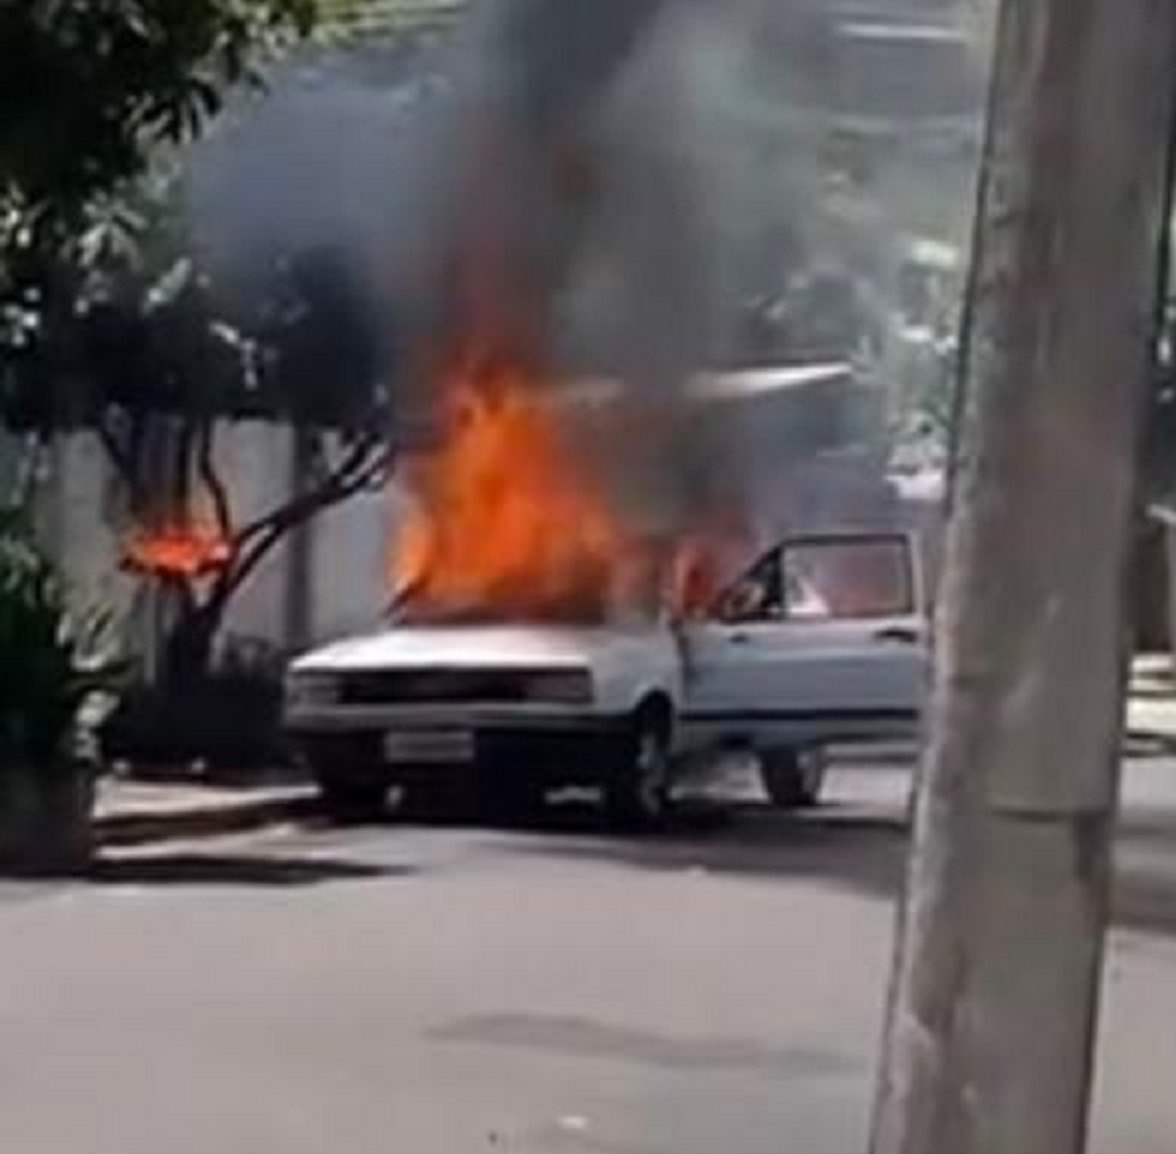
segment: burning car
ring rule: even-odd
[[[378,806],[392,784],[427,793],[456,780],[475,784],[484,801],[508,810],[532,803],[551,785],[600,784],[611,814],[627,822],[656,823],[670,804],[676,770],[686,755],[740,745],[757,751],[768,796],[783,807],[813,803],[821,787],[823,746],[830,742],[907,735],[917,725],[924,661],[922,609],[912,542],[892,533],[789,538],[770,547],[735,581],[724,580],[714,540],[651,544],[620,517],[590,465],[574,451],[555,409],[541,403],[522,369],[492,358],[462,362],[446,383],[442,436],[410,478],[419,506],[402,533],[395,556],[396,604],[386,629],[327,647],[294,661],[287,678],[285,721],[331,806],[348,812]]]
[[[612,816],[629,823],[659,821],[670,804],[676,768],[685,756],[735,746],[756,751],[768,797],[782,807],[815,803],[823,776],[822,750],[826,743],[908,736],[917,724],[924,665],[923,632],[910,541],[898,536],[848,535],[791,539],[774,546],[704,611],[687,618],[577,625],[536,619],[508,624],[415,619],[411,607],[385,631],[327,647],[294,662],[288,677],[286,719],[329,804],[348,812],[377,806],[392,784],[432,791],[458,774],[476,784],[484,801],[503,810],[531,804],[551,785],[600,784]]]

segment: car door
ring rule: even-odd
[[[913,541],[901,534],[857,533],[790,538],[770,549],[719,601],[709,619],[686,628],[684,646],[687,656],[686,720],[719,739],[744,739],[760,745],[894,736],[912,733],[917,724],[925,677],[925,624]]]

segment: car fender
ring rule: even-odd
[[[651,631],[619,638],[613,644],[593,655],[591,665],[597,706],[602,713],[618,716],[633,714],[645,701],[655,697],[664,698],[676,714],[683,699],[682,666],[678,647],[668,630]]]

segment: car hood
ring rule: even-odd
[[[654,626],[637,629],[617,627],[574,627],[469,625],[465,626],[426,626],[406,625],[335,643],[311,652],[292,663],[293,672],[406,668],[410,669],[463,668],[579,668],[589,666],[619,648],[628,648],[645,638],[654,644],[660,635]]]

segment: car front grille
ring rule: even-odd
[[[339,689],[339,700],[344,705],[488,703],[493,704],[519,703],[531,700],[532,675],[514,670],[506,671],[464,670],[442,671],[368,671],[344,674]]]

